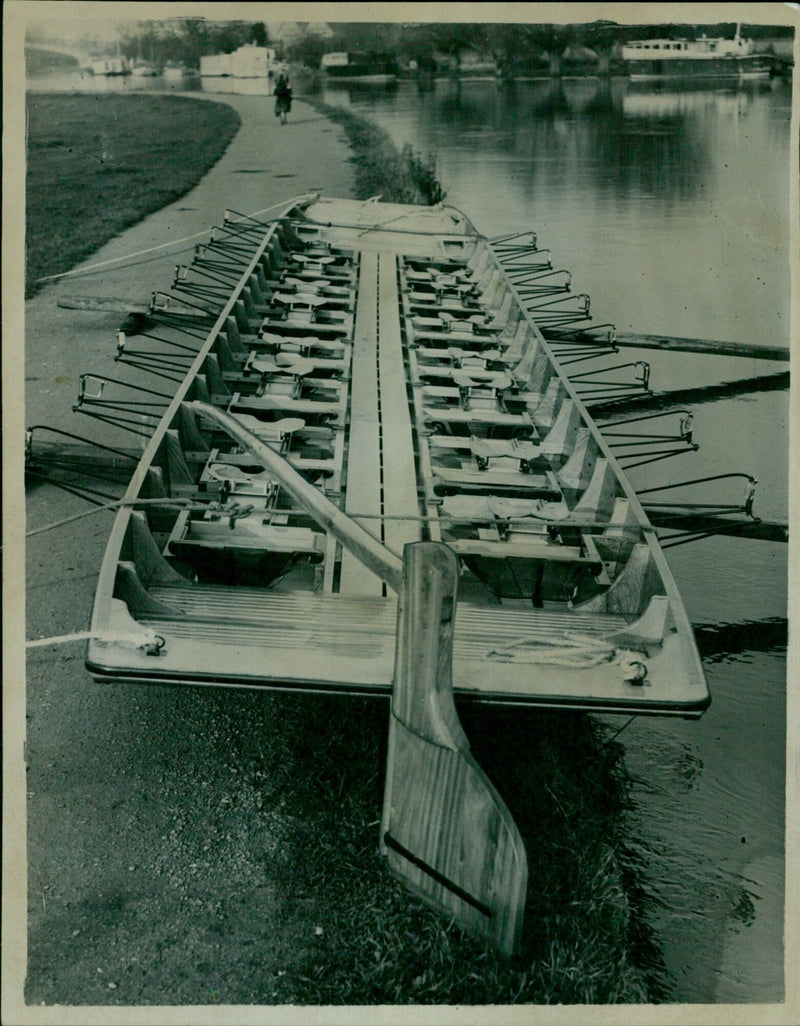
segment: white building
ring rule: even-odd
[[[265,78],[271,78],[276,74],[279,64],[276,59],[276,49],[269,47],[261,47],[249,44],[238,48],[234,53],[200,56],[200,73],[202,77]]]

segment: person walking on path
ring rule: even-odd
[[[286,124],[286,116],[291,111],[292,90],[289,84],[288,77],[284,72],[279,72],[274,89],[275,101],[275,115],[281,118],[281,124]]]

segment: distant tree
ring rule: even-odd
[[[575,35],[575,42],[582,46],[592,49],[598,56],[598,73],[603,74],[609,72],[612,56],[620,36],[620,26],[613,21],[600,20],[578,26]]]
[[[561,73],[561,58],[568,44],[574,40],[576,33],[576,26],[572,25],[542,23],[529,26],[531,44],[537,48],[541,53],[546,53],[549,59],[550,72],[553,76]]]
[[[253,24],[253,25],[250,31],[250,41],[260,47],[267,47],[269,40],[269,38],[266,26],[263,21]]]
[[[486,26],[486,44],[497,66],[498,71],[502,77],[510,77],[517,73],[529,71],[542,53],[537,45],[535,27],[529,24],[507,23]]]
[[[420,70],[433,70],[435,66],[435,44],[432,25],[428,23],[404,23],[401,27],[401,55],[408,61],[414,61]]]
[[[619,25],[613,21],[600,20],[577,26],[575,33],[575,41],[581,45],[588,47],[598,52],[605,50],[608,51],[612,50],[620,35],[621,29]]]
[[[486,46],[486,39],[485,26],[466,23],[442,23],[434,26],[432,36],[435,49],[441,53],[451,58],[454,63],[454,70],[458,71],[461,64],[462,55],[465,51],[478,48],[482,45]]]
[[[401,44],[400,26],[395,23],[355,22],[329,22],[333,35],[326,46],[326,50],[339,50],[361,52],[395,53]]]
[[[306,33],[296,42],[287,47],[287,55],[293,59],[315,69],[320,67],[321,58],[324,53],[334,48],[330,40],[325,40],[318,35],[311,33]]]

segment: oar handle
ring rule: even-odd
[[[403,580],[403,560],[383,545],[367,530],[348,516],[292,467],[284,457],[250,431],[245,428],[231,415],[197,399],[187,404],[194,412],[215,423],[249,452],[268,470],[296,502],[325,530],[331,534],[366,567],[396,592],[401,592]]]

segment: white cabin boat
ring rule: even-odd
[[[114,56],[110,57],[102,57],[92,58],[87,67],[90,73],[94,75],[113,76],[125,76],[131,74],[131,69],[128,61],[125,57]]]
[[[771,65],[767,57],[753,52],[752,42],[742,37],[738,27],[734,39],[727,39],[722,37],[710,38],[704,35],[697,39],[650,39],[627,42],[621,49],[621,56],[632,80],[668,78],[761,78],[770,76]]]

